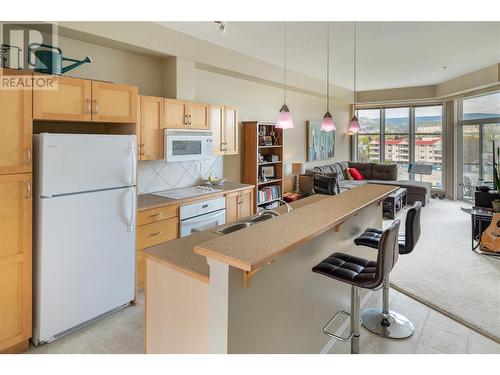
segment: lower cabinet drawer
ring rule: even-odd
[[[167,205],[169,206],[164,206],[146,210],[137,212],[137,225],[141,226],[145,224],[161,221],[170,218],[177,217],[178,215],[179,205]]]
[[[143,225],[137,226],[137,249],[143,249],[164,242],[174,239],[178,237],[178,218],[174,217],[169,219]]]

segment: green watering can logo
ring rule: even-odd
[[[28,47],[28,61],[29,65],[34,67],[35,72],[38,72],[56,75],[61,75],[83,64],[92,62],[91,58],[87,56],[84,60],[77,60],[65,57],[63,57],[61,48],[49,45],[37,43],[31,43]],[[75,63],[63,68],[63,61],[69,61]],[[33,62],[33,54],[36,58],[37,61]]]

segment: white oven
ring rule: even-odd
[[[213,140],[211,131],[185,130],[172,130],[166,129],[164,135],[164,146],[165,160],[168,162],[172,162],[198,160],[209,159],[212,155],[212,144]]]
[[[193,233],[210,229],[220,225],[225,224],[226,211],[225,208],[225,198],[219,198],[211,199],[187,205],[182,205],[180,208],[180,236],[183,237],[188,236]]]

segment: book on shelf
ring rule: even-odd
[[[278,185],[271,185],[264,188],[258,190],[258,200],[257,198],[258,204],[259,204],[270,201],[274,199],[278,199],[281,198],[281,187]]]

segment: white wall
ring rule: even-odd
[[[85,64],[64,74],[66,76],[72,76],[82,78],[114,82],[138,86],[140,94],[156,96],[161,96],[163,92],[164,59],[146,56],[117,49],[110,48],[63,37],[59,37],[59,45],[63,52],[64,56],[80,60],[89,55],[92,59],[92,64]]]
[[[196,100],[204,102],[228,104],[238,106],[240,110],[240,121],[253,120],[260,120],[275,121],[278,111],[282,104],[283,98],[283,93],[282,89],[263,84],[197,69],[196,74]],[[287,97],[287,103],[293,115],[295,129],[286,129],[284,141],[285,145],[284,151],[285,167],[288,175],[292,172],[290,162],[306,162],[306,120],[320,120],[326,109],[325,99],[316,96],[293,92],[288,92]],[[335,157],[331,160],[326,160],[307,163],[306,167],[326,164],[332,161],[349,160],[349,139],[346,133],[349,122],[349,104],[338,101],[333,101],[333,109],[332,113],[337,125]],[[232,181],[240,181],[241,172],[241,159],[240,155],[224,157],[224,177]],[[287,190],[292,188],[292,179],[288,177],[285,188]]]
[[[59,44],[65,56],[81,60],[87,55],[93,58],[92,64],[85,64],[65,74],[69,76],[137,85],[140,93],[145,95],[162,96],[171,89],[171,82],[167,82],[169,75],[166,69],[168,56],[164,58],[142,55],[132,48],[125,50],[123,44],[117,43],[117,48],[109,48],[112,44],[109,39],[106,46],[60,36]],[[231,75],[211,72],[202,68],[191,69],[189,74],[180,74],[182,84],[190,84],[184,91],[193,87],[195,101],[235,105],[240,108],[240,121],[249,120],[262,120],[275,121],[277,113],[282,104],[283,92],[281,88],[267,79],[247,75],[243,78],[236,78]],[[193,166],[179,165],[168,168],[165,162],[139,162],[139,193],[148,192],[200,183],[211,172],[218,175],[224,174],[225,178],[231,181],[240,181],[241,171],[241,160],[240,155],[218,158],[195,172]],[[325,112],[325,98],[302,89],[303,92],[289,92],[287,102],[293,114],[295,128],[286,131],[284,154],[286,175],[291,173],[290,162],[306,162],[306,120],[320,120]],[[331,160],[307,163],[306,167],[349,159],[349,140],[346,134],[349,118],[349,104],[338,100],[331,101],[332,113],[337,125],[335,157]],[[285,190],[290,190],[294,184],[290,175],[285,182]],[[311,86],[317,86],[317,80],[311,80]],[[171,176],[176,176],[180,181],[173,181]],[[346,95],[337,90],[338,95]],[[176,172],[168,173],[169,169]],[[258,75],[265,77],[264,73]]]

